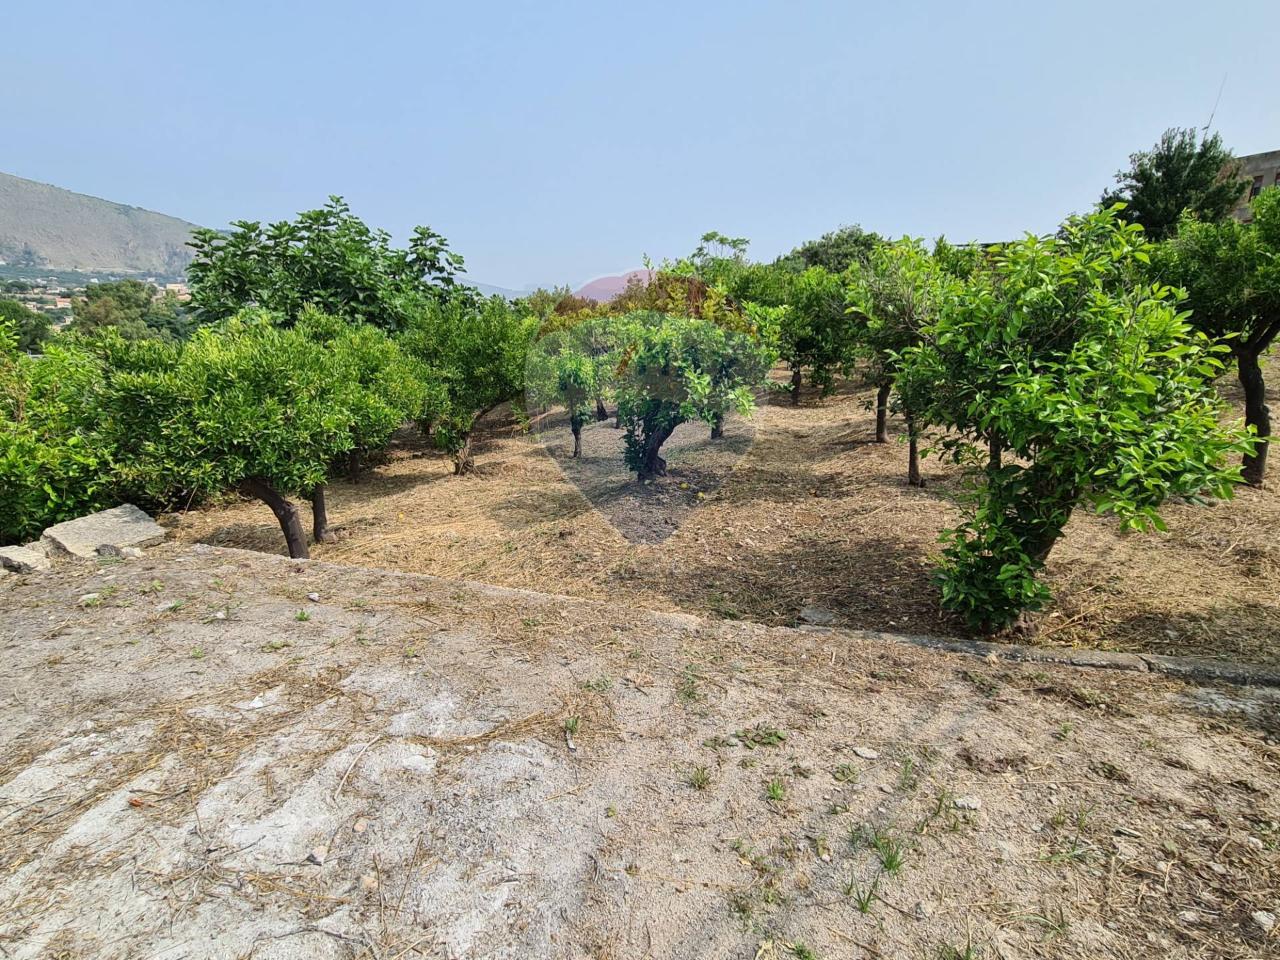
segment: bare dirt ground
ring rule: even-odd
[[[568,427],[553,415],[527,429],[508,417],[485,423],[475,477],[454,478],[447,460],[408,430],[399,437],[386,464],[366,473],[360,483],[334,482],[327,499],[341,542],[314,548],[320,559],[438,575],[776,625],[795,624],[806,605],[826,608],[839,625],[941,635],[965,634],[963,626],[941,613],[929,574],[939,532],[958,520],[967,483],[958,468],[926,459],[926,489],[906,487],[903,443],[872,444],[871,392],[847,383],[839,394],[792,408],[782,396],[763,405],[748,423],[731,420],[724,440],[711,445],[705,424],[684,425],[670,443],[670,477],[641,488],[621,469],[621,435],[607,422],[587,427],[582,462],[571,461]],[[1241,488],[1233,501],[1208,506],[1169,505],[1169,534],[1121,535],[1114,522],[1079,510],[1051,558],[1047,578],[1057,600],[1042,620],[1036,643],[1274,663],[1280,660],[1280,489],[1274,479],[1263,491]],[[284,545],[272,515],[258,503],[237,503],[169,518],[179,539],[280,553]],[[1232,380],[1220,386],[1239,405]]]
[[[17,958],[785,958],[1262,957],[1276,955],[1280,929],[1265,930],[1280,888],[1280,699],[1275,692],[1200,688],[1149,675],[988,662],[879,641],[874,635],[769,628],[428,578],[169,543],[135,560],[76,564],[0,584],[0,955]],[[489,489],[490,477],[446,486]]]

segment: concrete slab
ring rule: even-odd
[[[124,505],[51,526],[44,531],[43,538],[59,552],[86,559],[98,557],[98,548],[107,544],[118,548],[147,546],[162,542],[168,532],[143,511],[131,504]]]

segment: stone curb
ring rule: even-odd
[[[1190,681],[1252,686],[1280,687],[1280,668],[1203,658],[1115,652],[1084,649],[1043,647],[972,640],[947,640],[939,638],[853,631],[877,639],[986,658],[991,657],[1020,662],[1057,664],[1091,668],[1158,673]]]
[[[898,634],[829,626],[804,625],[769,629],[790,629],[809,634],[841,634],[861,639],[909,645],[986,659],[992,657],[1012,661],[1161,674],[1188,681],[1246,686],[1280,687],[1280,667],[1197,658],[999,643],[987,641]],[[293,560],[279,555],[197,543],[184,549],[197,555],[218,554],[241,555],[273,559],[284,563],[307,564],[334,569],[352,568],[384,573],[390,576],[438,581],[452,579],[425,574],[315,560]],[[496,594],[553,597],[577,604],[590,605],[604,602],[563,595],[542,593],[463,579],[455,581]],[[691,629],[703,624],[714,625],[717,621],[690,614],[649,611],[656,616],[670,619],[674,624]]]

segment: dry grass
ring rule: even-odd
[[[356,483],[334,482],[327,499],[341,541],[313,548],[316,558],[676,610],[783,625],[795,623],[802,607],[813,604],[831,610],[839,624],[898,632],[964,634],[963,626],[941,613],[929,570],[939,531],[957,520],[966,480],[956,468],[926,459],[926,489],[905,486],[905,448],[901,443],[873,444],[869,392],[848,384],[838,395],[792,407],[782,397],[762,406],[740,440],[746,453],[731,469],[673,462],[671,476],[650,489],[622,483],[587,485],[579,465],[565,462],[564,431],[551,422],[540,440],[511,419],[494,418],[482,431],[475,477],[453,478],[448,462],[409,430],[398,436],[387,462]],[[1274,482],[1264,490],[1241,489],[1234,501],[1206,508],[1177,504],[1168,507],[1169,534],[1122,535],[1110,521],[1078,511],[1051,559],[1047,578],[1057,601],[1042,619],[1036,642],[1268,662],[1280,659],[1280,500]],[[257,503],[238,503],[173,517],[179,538],[281,553],[281,536],[269,512]],[[639,512],[648,517],[639,533],[618,519]],[[597,424],[595,444],[616,443],[617,433]],[[590,489],[594,503],[566,475]]]

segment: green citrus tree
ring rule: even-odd
[[[877,384],[875,441],[886,442],[891,391],[898,374],[903,352],[920,341],[922,329],[933,320],[955,281],[925,249],[919,240],[905,238],[892,243],[882,242],[874,247],[865,262],[849,270],[848,311],[854,320],[857,351],[866,360],[871,378]],[[919,433],[911,404],[899,401],[908,429],[908,483],[914,486],[924,486],[919,464]]]
[[[1231,220],[1212,224],[1189,217],[1184,219],[1175,238],[1155,249],[1153,257],[1154,273],[1164,281],[1186,288],[1194,326],[1225,346],[1234,357],[1245,402],[1245,422],[1258,440],[1244,457],[1243,476],[1247,484],[1263,484],[1271,425],[1261,360],[1280,333],[1280,188],[1265,189],[1253,202],[1253,221],[1247,224]]]
[[[941,447],[959,460],[970,459],[994,432],[1013,455],[998,468],[982,472],[968,519],[946,534],[940,573],[943,605],[979,628],[1002,628],[1047,602],[1048,590],[1037,577],[1075,508],[1082,503],[1116,517],[1124,528],[1165,529],[1158,509],[1169,497],[1229,496],[1240,471],[1225,466],[1226,455],[1241,448],[1244,434],[1221,427],[1211,381],[1220,368],[1219,348],[1193,329],[1174,289],[1144,279],[1148,248],[1140,227],[1123,223],[1114,209],[1068,220],[1056,237],[1030,237],[1008,245],[942,304],[935,318],[922,329],[922,343],[905,351],[897,386],[921,420],[950,432]]]
[[[777,356],[767,340],[730,330],[708,320],[655,313],[636,313],[625,316],[627,342],[617,387],[619,418],[625,430],[625,463],[643,480],[666,474],[666,463],[659,451],[679,425],[695,419],[714,425],[732,410],[746,416],[755,406],[755,393],[767,386],[767,374]]]
[[[418,419],[421,425],[432,433],[438,447],[453,455],[455,474],[464,475],[473,469],[472,434],[477,422],[499,405],[523,396],[526,356],[539,327],[538,317],[521,311],[499,296],[484,298],[456,297],[444,301],[424,303],[410,318],[400,342],[407,352],[432,370],[440,385],[435,404]]]

